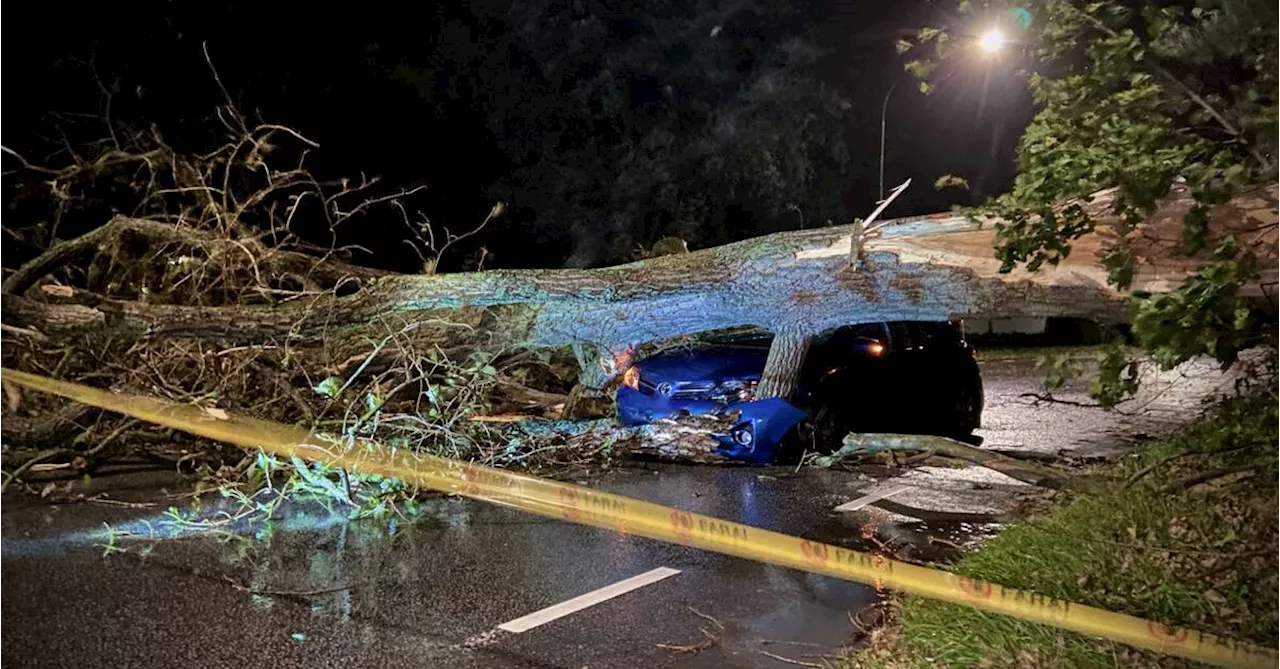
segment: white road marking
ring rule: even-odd
[[[872,503],[909,490],[911,486],[900,485],[895,487],[889,488],[877,493],[870,494],[835,507],[834,511],[856,511]]]
[[[513,633],[520,633],[544,624],[572,614],[576,612],[677,574],[679,570],[666,567],[660,567],[570,599],[500,625],[497,629]]]

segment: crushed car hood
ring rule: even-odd
[[[697,381],[701,380],[720,381],[728,379],[758,380],[763,370],[768,352],[767,348],[745,347],[718,347],[664,353],[644,359],[637,364],[643,378],[654,382],[667,381]]]

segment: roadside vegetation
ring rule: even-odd
[[[1179,435],[1147,444],[1139,451],[1092,472],[1110,482],[1101,494],[1077,496],[1065,505],[1013,525],[953,566],[957,573],[1068,600],[1273,647],[1278,624],[1277,487],[1278,396],[1273,375],[1206,409],[1203,419]],[[871,669],[899,669],[909,667],[997,667],[1188,666],[1185,662],[1118,644],[960,606],[912,597],[892,600],[890,623],[872,633],[866,649],[847,658],[843,666]]]
[[[1007,273],[1058,265],[1081,239],[1109,220],[1118,241],[1100,258],[1110,284],[1127,289],[1146,263],[1134,246],[1145,235],[1140,226],[1172,192],[1181,191],[1193,202],[1183,217],[1181,238],[1164,241],[1189,257],[1201,258],[1200,270],[1162,295],[1134,291],[1130,329],[1136,347],[1107,346],[1091,395],[1099,403],[1110,407],[1136,394],[1138,369],[1149,358],[1166,370],[1198,356],[1211,356],[1225,365],[1234,362],[1242,351],[1259,346],[1276,319],[1274,295],[1249,295],[1244,288],[1269,261],[1259,256],[1275,245],[1276,224],[1270,215],[1254,222],[1267,240],[1248,244],[1233,234],[1207,235],[1208,212],[1241,191],[1275,181],[1277,146],[1277,4],[1260,0],[1207,0],[1164,6],[1113,1],[1038,0],[1022,3],[958,0],[946,24],[923,28],[897,45],[905,67],[926,94],[972,57],[969,35],[978,29],[998,30],[1013,44],[998,66],[1020,70],[1036,106],[1036,114],[1019,141],[1016,154],[1017,173],[1011,190],[969,211],[974,217],[996,217],[995,253]],[[963,178],[939,179],[939,186],[964,185]]]
[[[89,144],[68,163],[54,168],[22,162],[13,208],[42,223],[10,232],[44,251],[5,277],[4,365],[10,368],[311,428],[346,437],[373,437],[388,445],[488,464],[544,471],[609,461],[597,449],[546,449],[552,435],[509,435],[509,424],[474,419],[516,410],[537,416],[563,401],[579,370],[572,351],[479,346],[465,338],[483,313],[451,314],[451,320],[371,319],[364,329],[332,328],[249,344],[225,339],[212,343],[172,338],[131,336],[128,316],[111,306],[133,301],[148,308],[286,307],[360,290],[388,272],[351,263],[353,248],[309,241],[294,232],[303,224],[334,230],[367,223],[370,216],[402,218],[428,275],[467,231],[450,230],[413,213],[418,190],[386,187],[375,178],[322,183],[306,167],[315,143],[288,127],[253,121],[229,104],[219,108],[203,145],[175,148],[158,130],[105,120],[110,137]],[[317,498],[353,515],[382,514],[405,507],[415,492],[396,482],[372,479],[297,461],[285,462],[4,384],[3,490],[18,488],[57,498],[67,484],[87,475],[148,469],[177,470],[245,501],[248,509],[268,514],[280,498]],[[113,314],[108,322],[68,322],[55,314],[85,300]],[[41,316],[34,327],[12,327],[9,316],[33,310]],[[499,203],[476,227],[494,224],[504,210]],[[66,230],[89,232],[66,239]],[[105,225],[84,220],[99,215]]]

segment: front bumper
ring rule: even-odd
[[[716,452],[730,458],[760,464],[772,462],[786,433],[806,417],[806,413],[787,402],[777,398],[732,403],[727,405],[705,400],[678,400],[652,395],[625,386],[619,389],[616,397],[619,419],[624,425],[633,426],[646,424],[683,413],[698,415],[740,412],[739,418],[727,433],[713,435],[722,446]]]

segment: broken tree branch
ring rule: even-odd
[[[1096,492],[1100,486],[1098,482],[1030,462],[1018,460],[978,448],[942,436],[881,433],[851,433],[845,437],[843,447],[832,455],[819,461],[827,466],[843,460],[856,458],[868,454],[886,451],[930,451],[983,466],[1029,484],[1052,489],[1082,492]]]

